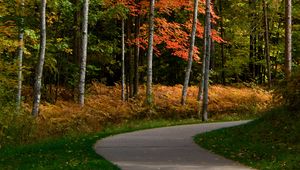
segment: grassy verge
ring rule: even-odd
[[[278,108],[270,111],[263,117],[245,125],[218,130],[199,135],[194,138],[196,142],[203,147],[226,157],[240,162],[246,165],[259,169],[299,169],[300,165],[300,113],[293,113],[284,108]]]
[[[92,134],[54,139],[50,139],[34,144],[16,147],[9,147],[0,149],[0,169],[20,169],[24,170],[29,169],[95,169],[112,170],[119,169],[118,167],[107,161],[93,151],[93,144],[98,140],[105,137],[116,134],[126,132],[143,129],[167,126],[184,124],[199,123],[199,120],[193,119],[186,119],[184,120],[172,120],[132,121],[116,126],[107,127],[100,132]]]

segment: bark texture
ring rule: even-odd
[[[292,69],[292,0],[285,0],[285,74],[287,79],[290,78]]]
[[[197,25],[198,11],[198,0],[194,0],[194,7],[193,20],[191,36],[189,52],[188,60],[188,64],[186,70],[185,79],[182,91],[181,105],[185,105],[186,101],[187,93],[189,82],[190,76],[193,60],[194,50],[195,38]]]
[[[87,51],[88,30],[88,16],[89,4],[89,0],[84,0],[83,12],[82,31],[82,49],[81,58],[80,69],[80,73],[79,92],[79,103],[82,108],[84,105],[85,84],[86,69]]]
[[[17,111],[20,111],[21,106],[22,94],[22,71],[23,57],[24,39],[24,0],[21,0],[20,5],[20,14],[21,20],[19,28],[19,38],[18,55],[18,84],[17,101]]]
[[[37,65],[35,78],[34,91],[34,97],[32,113],[33,116],[38,116],[39,111],[39,107],[41,96],[41,92],[43,69],[45,59],[46,41],[46,0],[41,0],[41,9],[40,14],[41,12],[40,39],[39,60]]]
[[[271,75],[271,67],[270,58],[269,41],[269,29],[268,12],[267,13],[268,8],[267,5],[266,0],[264,0],[264,18],[265,34],[265,55],[267,66],[267,71],[268,83],[268,87],[271,88],[271,80],[272,82]]]
[[[155,0],[151,0],[150,3],[150,9],[149,26],[149,36],[148,45],[147,62],[147,79],[146,96],[146,101],[148,105],[152,105],[153,101],[152,90],[152,69],[153,51],[153,47],[154,29],[154,14]]]
[[[122,92],[121,96],[123,102],[124,101],[126,100],[125,95],[125,32],[124,34],[125,26],[124,19],[122,19],[122,29],[121,27],[122,31],[122,60],[121,58],[122,62],[122,81],[121,79],[122,83]]]
[[[139,39],[140,35],[140,16],[139,14],[136,18],[135,25],[136,26],[135,29],[136,36],[135,38],[137,39],[135,53],[135,57],[134,61],[135,65],[134,74],[135,74],[134,79],[134,97],[138,96],[139,92],[139,63],[140,49],[139,45],[140,45]]]
[[[205,38],[204,42],[205,52],[205,68],[204,81],[203,94],[203,98],[202,115],[202,119],[203,121],[207,121],[208,119],[208,96],[209,76],[210,68],[209,70],[210,61],[211,43],[211,20],[210,5],[211,1],[210,0],[206,0],[206,5],[205,24]]]

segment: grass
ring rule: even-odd
[[[261,118],[242,126],[235,127],[218,130],[198,135],[195,138],[196,143],[207,149],[231,159],[238,161],[254,168],[265,170],[269,169],[274,170],[279,169],[300,169],[300,113],[290,112],[284,107],[273,109]]]
[[[93,144],[100,139],[112,135],[136,130],[159,127],[184,124],[199,123],[199,120],[193,119],[187,119],[183,120],[172,120],[132,121],[116,126],[116,125],[107,127],[100,132],[87,135],[83,135],[70,137],[66,137],[54,139],[50,139],[34,144],[16,147],[8,147],[0,149],[0,169],[10,170],[11,169],[43,169],[47,170],[56,169],[92,169],[115,170],[119,169],[119,168],[95,153],[93,149]]]

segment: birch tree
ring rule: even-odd
[[[289,78],[291,76],[292,64],[292,0],[285,0],[285,72],[286,78]]]
[[[209,73],[210,56],[211,48],[211,20],[210,5],[211,1],[210,0],[206,0],[206,4],[205,21],[205,36],[204,40],[205,56],[205,69],[204,80],[203,95],[202,114],[202,119],[203,121],[207,121],[208,119],[208,111],[207,113],[208,107],[208,99]]]
[[[136,44],[135,53],[135,57],[134,61],[135,65],[134,68],[135,66],[134,73],[135,71],[134,80],[134,94],[133,94],[135,97],[138,96],[139,92],[139,67],[140,45],[139,39],[140,37],[140,21],[141,17],[139,14],[137,17],[136,15],[135,24]]]
[[[186,102],[187,91],[189,83],[190,75],[191,70],[192,66],[194,51],[195,37],[197,24],[198,12],[198,0],[194,0],[194,7],[193,20],[191,36],[189,52],[188,60],[188,64],[186,70],[185,79],[183,87],[182,92],[181,104],[184,105]]]
[[[83,11],[82,30],[82,49],[81,58],[80,69],[80,73],[79,92],[79,103],[82,108],[84,105],[85,84],[86,70],[87,51],[88,30],[88,16],[89,4],[89,0],[84,0]]]
[[[40,1],[41,3],[40,17],[41,22],[40,27],[40,43],[39,56],[39,60],[37,65],[35,78],[34,91],[34,97],[32,113],[33,116],[38,116],[39,111],[39,107],[41,96],[41,85],[42,81],[43,69],[45,59],[46,41],[46,0],[42,0]]]
[[[122,96],[122,101],[125,101],[126,97],[125,99],[125,32],[124,34],[125,26],[124,19],[122,19],[122,29],[121,27],[122,33],[122,81],[121,79],[122,83],[122,89],[121,92],[122,90],[121,98]]]
[[[264,39],[265,37],[265,55],[267,67],[267,71],[268,85],[269,89],[271,86],[271,67],[270,58],[269,41],[269,25],[268,14],[267,9],[268,11],[266,0],[264,0],[263,3],[264,19],[265,34]]]
[[[146,94],[146,98],[147,104],[151,105],[153,103],[152,94],[152,68],[153,52],[153,48],[154,30],[154,14],[155,0],[151,0],[150,3],[150,8],[149,25],[149,34],[148,45],[147,62],[147,81]]]
[[[17,110],[19,111],[21,107],[22,91],[22,73],[23,55],[24,37],[24,0],[21,0],[20,3],[20,17],[19,34],[19,38],[18,55],[18,85],[17,102]]]

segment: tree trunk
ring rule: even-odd
[[[267,71],[268,83],[268,87],[271,88],[271,65],[270,60],[269,43],[269,28],[268,15],[267,10],[268,10],[266,2],[266,0],[264,0],[264,17],[265,25],[264,23],[265,29],[265,55],[267,66]]]
[[[124,21],[125,22],[123,18],[122,20],[122,101],[125,101],[126,100],[125,95],[125,32],[124,34],[125,30],[125,25]]]
[[[291,75],[292,67],[292,0],[285,0],[285,74],[287,79],[289,79]]]
[[[40,45],[39,60],[37,65],[35,78],[34,91],[34,97],[32,113],[33,116],[38,116],[39,111],[39,107],[41,96],[41,88],[43,71],[43,67],[45,59],[46,41],[46,0],[41,0],[41,13],[40,38]]]
[[[87,49],[88,31],[88,16],[89,4],[89,0],[84,0],[83,12],[82,31],[82,51],[81,56],[80,73],[79,92],[79,103],[82,108],[84,105],[84,101],[85,85],[86,67],[87,53]]]
[[[192,66],[194,51],[195,38],[196,32],[197,23],[198,13],[198,0],[194,0],[194,5],[193,22],[191,36],[190,46],[189,50],[188,63],[186,70],[185,79],[182,91],[181,105],[185,105],[186,101],[187,91],[189,83],[190,75],[191,70]]]
[[[264,79],[263,75],[264,65],[260,62],[264,60],[264,51],[263,47],[264,43],[264,35],[263,33],[259,33],[258,38],[258,49],[257,47],[258,52],[257,54],[257,58],[260,63],[258,65],[258,74],[257,74],[259,77],[259,82],[257,83],[262,84],[263,84],[263,79]]]
[[[135,74],[134,79],[134,96],[137,96],[139,92],[139,61],[140,49],[139,45],[140,45],[139,39],[140,35],[140,16],[139,14],[136,18],[136,21],[135,26],[136,26],[135,30],[137,42],[136,41],[135,57],[134,61],[135,65],[134,74]]]
[[[211,20],[210,5],[210,0],[206,0],[206,6],[205,25],[205,38],[204,42],[205,52],[205,68],[204,81],[203,96],[202,115],[202,119],[203,121],[207,121],[208,119],[208,112],[207,114],[208,106],[208,95],[209,77],[209,70],[211,46],[211,23],[210,18]]]
[[[154,12],[155,0],[151,0],[150,3],[150,8],[149,25],[149,35],[148,46],[147,61],[148,59],[147,66],[147,79],[146,96],[146,100],[148,105],[152,105],[153,101],[152,90],[152,69],[153,51],[153,47],[154,29]]]
[[[221,42],[221,52],[222,64],[221,68],[222,66],[222,71],[221,75],[222,79],[222,83],[224,86],[226,82],[225,75],[225,66],[226,62],[224,50],[224,42]],[[219,6],[220,4],[219,9],[220,7],[219,11],[220,19],[221,35],[221,38],[224,39],[225,33],[223,24],[224,22],[223,15],[223,11],[222,0],[220,0],[219,3],[220,3]]]
[[[19,38],[18,55],[18,85],[17,102],[17,111],[19,112],[21,108],[22,92],[22,71],[23,57],[24,39],[24,0],[21,0],[20,5],[20,14],[21,20],[19,28]]]
[[[200,110],[201,106],[200,101],[204,100],[203,99],[203,95],[204,81],[205,67],[206,67],[205,65],[206,61],[205,63],[206,59],[206,52],[205,47],[204,45],[203,48],[203,55],[202,62],[201,77],[199,85],[199,89],[198,93],[197,100],[199,103],[199,105],[198,116],[201,117],[200,114],[201,116],[201,108]],[[203,44],[205,45],[205,43]]]
[[[256,73],[256,67],[255,62],[256,58],[256,50],[255,46],[256,40],[256,28],[255,24],[256,16],[255,12],[252,11],[256,10],[256,0],[249,0],[249,6],[251,10],[251,12],[249,16],[251,18],[250,31],[250,38],[249,55],[249,61],[250,61],[249,65],[250,79],[253,80],[255,79]]]
[[[75,0],[74,3],[74,7],[75,5],[76,9],[74,13],[74,20],[73,39],[73,61],[77,64],[79,65],[80,61],[81,53],[82,53],[81,46],[81,31],[80,33],[81,27],[81,10],[79,10],[80,5],[80,0]],[[77,9],[78,7],[79,9]]]

